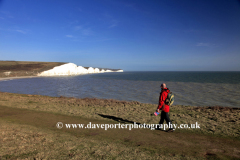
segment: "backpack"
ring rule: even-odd
[[[171,92],[169,92],[165,101],[165,105],[166,104],[170,106],[173,104],[174,100],[174,94]]]

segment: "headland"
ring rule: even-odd
[[[59,62],[41,62],[21,61],[0,61],[0,78],[8,78],[17,77],[28,78],[34,76],[69,76],[73,75],[90,74],[96,73],[115,72],[123,72],[123,70],[119,69],[99,68],[87,67],[77,66],[77,65],[73,63]]]

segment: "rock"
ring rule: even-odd
[[[96,73],[113,72],[123,72],[123,70],[111,71],[113,70],[106,70],[106,72],[103,68],[100,72],[100,69],[98,68],[94,68],[90,67],[87,69],[81,66],[77,66],[76,64],[72,63],[66,63],[68,64],[64,64],[60,66],[57,66],[52,69],[42,72],[37,76],[51,76],[68,75],[78,75],[83,74]]]

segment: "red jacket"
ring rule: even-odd
[[[166,103],[164,108],[163,105],[164,105],[166,98],[167,100],[167,96],[170,91],[168,88],[164,88],[160,94],[159,99],[158,109],[163,110],[165,112],[169,112],[170,108],[168,104],[167,106]]]

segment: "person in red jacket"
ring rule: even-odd
[[[161,116],[160,120],[159,125],[162,125],[165,119],[167,123],[169,127],[169,128],[168,132],[172,132],[173,130],[171,121],[169,117],[168,113],[170,109],[169,105],[165,104],[165,100],[167,99],[167,96],[170,91],[166,86],[165,82],[164,84],[163,82],[161,85],[161,91],[159,99],[159,103],[158,105],[157,112],[161,113],[160,112],[160,110],[162,110],[161,115]]]

